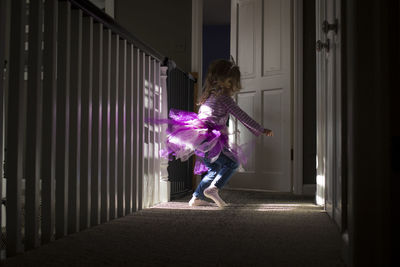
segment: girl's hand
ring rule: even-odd
[[[268,136],[272,137],[274,135],[272,130],[268,129],[265,129],[264,132],[265,135]]]

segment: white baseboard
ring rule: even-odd
[[[302,188],[302,195],[315,196],[316,192],[316,184],[304,184]]]

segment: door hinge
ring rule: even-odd
[[[322,26],[322,31],[326,34],[330,31],[334,31],[335,34],[337,34],[338,28],[338,19],[335,19],[334,23],[332,23],[332,24],[325,20],[323,21]]]
[[[294,151],[292,148],[290,154],[292,155],[290,156],[292,161],[294,160]]]
[[[3,69],[0,70],[0,71],[4,72],[1,74],[3,75],[2,78],[4,81],[7,73],[7,66],[8,68],[7,63],[8,63],[6,59],[4,62]]]
[[[318,40],[316,44],[316,48],[317,52],[321,52],[324,49],[326,49],[326,52],[329,52],[330,48],[330,40],[328,39],[327,38],[326,42],[322,42],[321,40]]]

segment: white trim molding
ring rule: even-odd
[[[203,53],[203,6],[204,8],[203,0],[192,0],[192,25],[191,60],[191,72],[197,72],[198,76],[197,79],[197,94],[196,99],[199,99],[201,95],[203,84],[202,86]],[[200,183],[201,178],[199,175],[196,175],[196,185]]]
[[[303,0],[297,0],[293,2],[294,6],[293,7],[293,50],[294,54],[293,59],[293,95],[294,99],[293,104],[293,194],[303,194],[303,127]]]
[[[192,31],[191,64],[191,72],[198,72],[198,88],[199,88],[197,97],[199,97],[202,91],[201,89],[202,87],[202,52],[203,46],[202,48],[203,37],[202,39],[203,31],[203,0],[192,0]]]

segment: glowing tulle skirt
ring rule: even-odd
[[[188,160],[193,155],[197,155],[194,171],[195,174],[201,174],[209,170],[204,163],[205,157],[211,163],[217,160],[222,152],[240,164],[246,164],[246,159],[240,146],[230,145],[227,130],[225,125],[215,125],[206,120],[200,119],[196,113],[181,110],[171,109],[169,115],[169,119],[163,123],[168,123],[167,135],[165,142],[165,149],[160,151],[160,155],[170,160],[177,159],[184,161]]]

